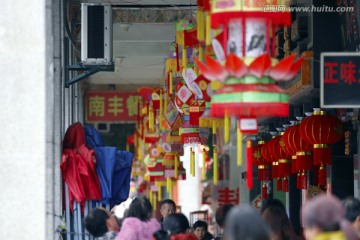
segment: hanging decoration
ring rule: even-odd
[[[263,141],[259,141],[257,145],[253,146],[252,154],[253,162],[257,167],[258,165],[258,180],[263,183],[262,184],[262,189],[261,193],[262,199],[264,199],[268,198],[266,182],[271,180],[271,174],[270,170],[271,164],[265,159],[261,153],[262,148],[265,142]]]
[[[312,155],[313,146],[307,142],[301,137],[300,130],[300,125],[298,124],[287,129],[284,134],[283,137],[284,144],[295,152],[296,158],[295,170],[298,174],[297,175],[297,187],[301,189],[307,189],[308,184],[307,177],[307,171],[312,169],[313,156]]]
[[[300,123],[299,131],[302,138],[308,143],[313,144],[314,164],[316,166],[320,166],[319,173],[319,186],[326,186],[327,183],[326,168],[327,165],[331,165],[332,160],[331,153],[331,149],[329,144],[333,144],[340,140],[344,137],[344,124],[336,117],[331,115],[327,115],[325,111],[319,110],[314,110],[313,115],[306,118]]]

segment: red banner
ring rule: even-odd
[[[133,122],[137,121],[138,109],[138,101],[141,101],[141,97],[138,93],[119,92],[109,91],[107,92],[87,92],[85,100],[86,106],[86,122],[90,123],[91,122]]]

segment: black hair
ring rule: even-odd
[[[143,197],[136,197],[131,203],[129,207],[129,210],[126,217],[135,217],[141,220],[142,221],[146,221],[149,219],[149,215],[152,211],[152,206],[150,202],[147,198]]]
[[[215,217],[216,222],[222,229],[225,225],[225,223],[226,217],[228,213],[234,205],[232,204],[225,204],[221,206],[216,210]]]
[[[166,204],[172,204],[174,208],[175,211],[176,209],[176,205],[174,201],[170,199],[165,199],[161,201],[161,207]]]
[[[208,225],[205,221],[199,220],[197,221],[193,224],[193,228],[194,230],[199,227],[200,228],[204,228],[206,232],[208,229]]]
[[[170,240],[169,234],[165,231],[163,230],[159,230],[153,233],[153,235],[154,239],[157,240]]]
[[[172,235],[182,233],[186,233],[186,230],[190,227],[189,222],[187,218],[184,214],[180,213],[173,213],[166,217],[163,224],[163,229],[168,232]]]
[[[105,234],[108,230],[106,221],[109,217],[108,213],[103,209],[99,208],[94,208],[96,209],[91,210],[89,214],[85,217],[84,221],[85,227],[89,233],[93,235],[95,238],[100,237]]]
[[[266,199],[264,202],[263,200],[260,211],[261,214],[268,208],[272,206],[278,207],[282,209],[286,212],[286,209],[283,203],[278,199]]]
[[[225,233],[225,239],[236,240],[248,239],[255,240],[270,240],[270,232],[268,227],[260,215],[259,212],[252,207],[248,205],[244,206],[235,207],[231,210],[227,218],[224,234]]]
[[[360,217],[360,200],[356,198],[352,197],[346,197],[342,202],[342,204],[344,208],[345,214],[345,218],[351,222],[354,222],[359,215]]]

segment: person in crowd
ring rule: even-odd
[[[161,203],[160,209],[160,213],[162,217],[161,217],[159,221],[162,227],[163,227],[163,224],[166,217],[171,214],[176,212],[176,205],[174,201],[170,199],[164,199]]]
[[[352,226],[356,232],[357,235],[360,239],[360,200],[351,196],[344,199],[342,202],[345,212],[345,218],[349,221],[350,221]]]
[[[208,225],[205,221],[199,220],[193,224],[193,231],[198,240],[209,240],[213,239],[213,237],[208,231]]]
[[[266,208],[266,209],[262,214],[262,216],[266,223],[270,226],[271,232],[271,239],[274,240],[299,240],[301,239],[294,231],[292,227],[289,219],[284,209],[284,208],[274,205]]]
[[[150,202],[147,198],[141,197],[133,199],[129,207],[129,209],[124,220],[123,220],[121,229],[119,233],[116,238],[116,240],[148,240],[152,238],[153,233],[157,231],[161,228],[160,224],[156,219],[151,217],[152,215],[152,206]]]
[[[262,215],[266,209],[272,206],[274,206],[278,207],[282,209],[286,212],[286,209],[284,204],[278,199],[274,199],[276,198],[272,199],[266,199],[266,200],[262,202],[260,211]]]
[[[96,240],[114,240],[119,230],[119,228],[117,220],[115,216],[111,215],[111,213],[107,210],[103,208],[93,208],[85,218],[84,220],[84,224],[86,229],[90,234],[94,236]]]
[[[174,213],[167,216],[164,221],[163,228],[162,230],[158,231],[153,234],[153,239],[156,240],[180,240],[184,239],[189,240],[197,240],[196,236],[190,233],[187,233],[190,228],[190,226],[189,222],[187,218],[184,214],[180,213]]]
[[[226,219],[225,229],[224,234],[225,239],[228,240],[270,240],[270,232],[269,228],[262,218],[258,211],[248,205],[243,206],[237,206],[231,209]]]
[[[344,218],[344,210],[340,200],[333,196],[328,196],[323,194],[311,199],[308,203],[303,206],[302,211],[302,223],[304,230],[304,235],[305,239],[310,240],[350,240],[357,239],[355,232],[351,227],[350,223]]]
[[[214,239],[216,240],[220,240],[222,239],[223,231],[224,233],[225,222],[227,215],[229,212],[234,206],[233,204],[225,204],[217,208],[217,209],[215,213],[215,218],[216,222],[220,229],[220,234]]]

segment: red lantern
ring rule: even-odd
[[[314,160],[314,165],[320,165],[319,174],[319,186],[326,186],[326,165],[331,165],[331,149],[328,144],[332,144],[343,138],[344,134],[344,125],[339,119],[334,116],[329,115],[325,115],[325,111],[314,111],[313,115],[304,119],[300,125],[300,134],[303,139],[308,143],[313,144]]]
[[[268,197],[267,192],[267,187],[265,181],[271,181],[270,164],[263,156],[262,157],[261,150],[264,144],[264,141],[259,141],[257,145],[253,147],[252,152],[253,163],[258,166],[258,180],[260,181],[264,181],[262,185],[262,198],[265,199]]]
[[[307,189],[307,180],[306,171],[312,169],[312,145],[307,142],[301,138],[300,131],[300,125],[295,125],[290,128],[284,133],[283,137],[285,145],[291,147],[295,151],[296,157],[296,163],[294,166],[297,173],[298,171],[297,187],[301,189]]]
[[[291,174],[291,155],[287,154],[288,153],[284,150],[285,146],[285,145],[283,141],[282,136],[278,136],[274,138],[273,139],[273,151],[274,155],[278,162],[278,181],[279,183],[279,179],[283,178],[283,185],[282,189],[278,185],[278,190],[283,190],[284,192],[288,192],[288,178]]]
[[[278,174],[278,163],[276,157],[274,156],[273,149],[273,143],[274,143],[273,139],[271,139],[262,146],[261,151],[262,156],[269,162],[272,164],[272,177],[273,179],[277,179],[279,177]],[[278,184],[280,189],[281,182],[278,181],[277,186]]]

